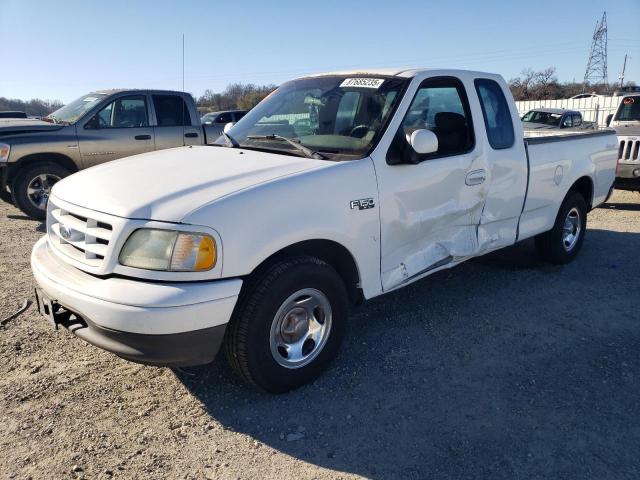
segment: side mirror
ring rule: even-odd
[[[606,122],[605,122],[607,127],[609,127],[611,123],[613,118],[613,114],[608,114],[606,118]]]
[[[419,154],[427,154],[437,152],[438,148],[438,138],[431,130],[423,129],[413,131],[410,137],[409,143],[415,152]]]
[[[235,124],[235,122],[229,122],[225,124],[224,129],[223,128],[224,133],[228,133],[228,132]]]

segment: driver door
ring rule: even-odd
[[[381,282],[384,291],[392,290],[411,282],[438,268],[461,261],[477,253],[478,249],[477,231],[486,197],[486,172],[482,166],[484,157],[475,141],[473,124],[464,83],[453,77],[437,77],[424,80],[419,86],[389,147],[385,158],[374,157],[379,184],[381,232]],[[438,139],[438,151],[426,155],[417,155],[408,142],[408,136],[417,129],[430,129]]]
[[[132,95],[119,97],[103,107],[82,126],[78,127],[79,146],[84,167],[89,167],[101,163],[129,156],[154,150],[154,133],[153,128],[149,126],[149,113],[146,95]]]

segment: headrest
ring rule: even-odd
[[[438,130],[444,132],[451,132],[459,130],[466,128],[466,120],[464,116],[457,113],[449,112],[440,112],[435,115],[435,125]]]

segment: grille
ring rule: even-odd
[[[619,145],[618,156],[618,160],[627,161],[639,161],[640,140],[620,140]]]
[[[71,212],[52,204],[50,206],[48,232],[50,240],[54,247],[68,256],[80,262],[93,267],[100,267],[104,261],[113,232],[113,225]]]

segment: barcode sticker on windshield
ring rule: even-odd
[[[377,89],[384,83],[384,79],[368,78],[348,78],[341,83],[340,87],[351,87],[368,88]]]
[[[86,97],[82,100],[85,102],[92,102],[97,100],[97,97]]]

